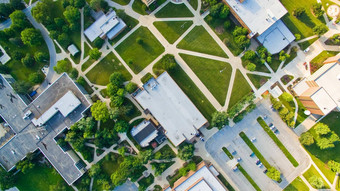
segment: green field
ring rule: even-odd
[[[147,15],[147,12],[143,9],[143,5],[146,5],[140,0],[135,0],[133,3],[132,7],[134,11],[142,15]]]
[[[198,0],[189,0],[189,4],[191,5],[194,10],[197,10],[198,6]]]
[[[323,179],[324,185],[325,183],[325,188],[328,189],[326,188],[330,188],[328,184],[326,182],[321,176],[314,166],[311,166],[303,175],[308,182],[310,182],[309,179],[313,176],[315,175]]]
[[[115,2],[119,4],[125,6],[123,5],[128,5],[130,1],[131,0],[112,0]]]
[[[310,61],[311,72],[313,73],[317,71],[317,70],[323,66],[323,63],[327,58],[332,57],[338,54],[340,52],[334,51],[327,51],[325,50],[323,51],[318,55]]]
[[[108,41],[113,44],[117,43],[121,38],[122,38],[130,31],[139,23],[139,21],[128,15],[123,11],[121,10],[117,10],[117,15],[126,23],[127,27],[117,36],[113,39]],[[141,0],[137,0],[133,2],[140,1]]]
[[[158,30],[165,38],[170,44],[173,44],[189,27],[194,23],[191,21],[158,21],[153,23],[154,25]]]
[[[174,4],[170,2],[166,5],[160,10],[155,14],[155,17],[160,18],[165,18],[182,17],[193,17],[193,15],[191,12],[184,3],[180,4]]]
[[[164,48],[151,32],[145,27],[140,27],[119,45],[116,50],[133,71],[137,74],[141,71],[147,66],[155,59],[164,52]],[[143,41],[142,44],[137,43],[138,39],[140,39]]]
[[[248,73],[247,75],[248,77],[256,88],[258,89],[267,82],[270,78],[271,77],[256,75],[257,74],[252,74]]]
[[[100,85],[106,85],[109,83],[109,79],[110,75],[114,72],[121,72],[123,75],[126,81],[130,80],[132,77],[131,75],[126,69],[120,62],[116,56],[111,52],[86,74],[87,78],[93,83]]]
[[[203,26],[197,26],[191,30],[186,37],[183,38],[181,42],[177,45],[178,48],[188,50],[199,52],[207,54],[214,55],[222,57],[228,57],[226,54],[210,35],[204,28]]]
[[[251,184],[255,189],[257,191],[261,191],[261,190],[256,183],[250,176],[243,167],[239,164],[238,163],[238,168],[240,171],[246,178]]]
[[[215,97],[222,106],[225,102],[231,76],[232,68],[229,63],[218,61],[208,59],[184,54],[179,54],[183,59],[194,72],[200,79],[203,83]]]
[[[317,36],[316,38],[313,38],[309,40],[299,43],[297,44],[299,45],[301,50],[305,50],[306,49],[317,40],[318,40]]]
[[[252,91],[251,87],[250,86],[247,81],[239,70],[237,69],[233,86],[231,97],[230,99],[228,108],[230,108],[234,106],[237,102],[245,96],[249,94],[248,93]]]
[[[282,67],[283,68],[288,64],[294,59],[297,57],[297,52],[294,47],[291,49],[290,55],[289,53],[290,57],[287,59],[286,59]]]
[[[87,60],[87,61],[82,64],[81,69],[83,72],[88,68],[94,63],[94,60],[90,59]]]
[[[314,35],[312,29],[314,26],[325,22],[323,18],[321,17],[320,19],[313,16],[311,12],[311,6],[317,1],[313,0],[305,0],[301,1],[291,0],[282,0],[281,2],[288,11],[289,13],[282,18],[284,22],[294,35],[295,34],[301,34],[301,39]],[[298,8],[300,7],[305,8],[305,12],[299,19],[293,16],[292,13],[294,9]]]
[[[285,191],[309,191],[309,188],[303,181],[300,177],[298,177],[292,181],[284,190]]]

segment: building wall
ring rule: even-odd
[[[310,97],[306,96],[299,96],[299,99],[301,102],[311,113],[319,115],[324,115],[324,114],[319,108],[316,104]]]

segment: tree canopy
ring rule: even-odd
[[[183,160],[186,161],[192,158],[194,154],[194,149],[195,149],[193,144],[189,144],[185,143],[185,144],[180,146],[178,150],[178,157]]]
[[[92,115],[93,116],[95,120],[100,121],[101,121],[105,122],[109,117],[109,112],[107,107],[105,103],[106,102],[102,102],[98,100],[98,101],[94,103],[91,107],[91,111]]]
[[[22,42],[26,45],[33,46],[37,46],[42,44],[43,40],[42,36],[39,30],[32,28],[26,28],[21,32],[21,36]]]

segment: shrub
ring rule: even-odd
[[[126,86],[125,88],[127,92],[131,94],[132,93],[138,88],[137,84],[133,83],[134,82],[129,82]]]
[[[294,35],[296,39],[295,40],[297,41],[301,39],[301,34],[294,34]]]
[[[21,59],[21,62],[27,67],[32,67],[33,66],[35,61],[33,57],[28,53],[27,53],[25,57]]]
[[[295,8],[292,13],[294,15],[292,16],[299,17],[304,13],[305,13],[305,8],[303,7],[297,7],[299,8]]]
[[[320,25],[316,25],[313,29],[313,33],[317,35],[321,35],[327,32],[328,31],[328,27],[324,24],[318,24]]]
[[[312,10],[314,15],[317,17],[321,17],[323,15],[324,11],[322,9],[322,4],[320,3],[314,3],[312,6]]]
[[[322,123],[318,123],[315,128],[314,127],[316,133],[319,135],[325,135],[331,132],[331,131],[327,125]]]
[[[136,39],[136,41],[139,45],[143,45],[144,43],[143,39],[139,37]]]
[[[252,60],[256,57],[256,53],[252,50],[248,50],[244,53],[243,58],[247,60]]]
[[[226,20],[223,25],[226,30],[230,28],[231,26],[231,24],[230,20]]]
[[[256,69],[256,65],[253,63],[249,63],[246,65],[246,69],[250,71],[255,71]]]
[[[99,49],[102,47],[105,41],[99,37],[97,37],[93,42],[94,46]]]
[[[312,145],[314,143],[314,139],[311,133],[307,132],[303,132],[305,133],[302,133],[299,139],[301,144],[308,146]]]
[[[313,175],[313,176],[308,179],[310,180],[308,180],[311,185],[315,188],[320,189],[324,187],[324,183],[321,177],[316,176],[318,175]]]
[[[44,79],[43,75],[37,72],[35,73],[31,73],[28,78],[31,83],[35,84],[39,84],[43,82],[44,80]]]
[[[281,176],[280,172],[276,169],[277,168],[272,167],[268,169],[267,173],[266,173],[268,177],[276,181],[280,181],[281,179],[280,175]]]
[[[217,127],[219,129],[223,128],[224,126],[229,124],[228,115],[226,112],[219,112],[217,111],[213,113],[212,117],[212,121],[211,125],[214,127]]]

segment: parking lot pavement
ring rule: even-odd
[[[298,176],[308,167],[310,160],[307,154],[300,145],[298,138],[295,134],[281,119],[278,114],[270,109],[270,104],[267,100],[263,100],[257,104],[257,108],[246,116],[243,120],[232,127],[228,127],[224,128],[207,140],[205,147],[207,151],[223,170],[238,188],[240,190],[250,190],[254,188],[251,185],[239,171],[233,172],[233,170],[228,167],[226,163],[229,159],[226,154],[222,151],[222,147],[227,147],[231,153],[234,149],[236,152],[235,158],[240,157],[243,159],[239,162],[243,167],[262,190],[281,190],[285,187]],[[252,152],[239,135],[239,134],[243,130],[250,139],[254,137],[257,139],[253,142],[256,147],[270,164],[278,169],[282,174],[282,181],[280,184],[273,181],[264,174],[265,167],[259,168],[256,164],[257,156],[251,157],[249,156]],[[268,116],[266,120],[267,124],[273,123],[279,131],[277,136],[280,140],[299,163],[299,166],[295,168],[258,123],[256,119],[260,116],[264,116],[264,114]]]

